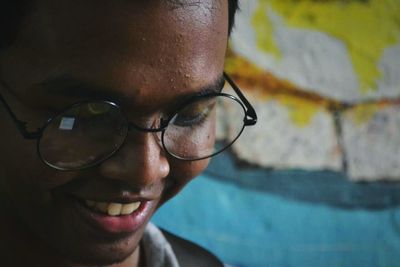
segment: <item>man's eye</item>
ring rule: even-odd
[[[198,104],[198,103],[190,105],[184,109],[176,115],[172,122],[175,126],[184,127],[193,127],[202,125],[206,120],[212,112],[216,102],[212,101],[214,102],[210,103],[204,104],[206,103]]]
[[[104,114],[110,111],[111,107],[108,103],[104,103],[100,102],[98,103],[91,103],[87,104],[87,111],[92,115],[99,115]]]

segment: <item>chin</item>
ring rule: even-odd
[[[55,230],[50,228],[47,235],[43,233],[42,237],[49,248],[49,252],[52,251],[62,262],[66,262],[70,264],[74,264],[88,266],[106,266],[124,262],[125,261],[135,258],[137,248],[139,247],[144,228],[126,235],[116,236],[90,235],[85,235],[85,232],[81,233],[66,231],[61,234],[59,233],[56,239]]]
[[[95,245],[91,247],[74,247],[67,250],[64,246],[62,253],[63,257],[67,259],[67,262],[88,266],[100,266],[111,265],[121,263],[125,261],[135,253],[137,246],[129,247],[122,247],[119,245]]]

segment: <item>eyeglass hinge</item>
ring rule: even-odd
[[[245,118],[244,120],[244,124],[247,126],[255,125],[257,123],[257,119],[253,118]]]

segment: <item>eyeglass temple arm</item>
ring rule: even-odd
[[[36,139],[41,136],[41,131],[39,128],[37,131],[33,132],[29,132],[26,128],[26,126],[27,122],[26,122],[19,120],[11,109],[10,107],[1,94],[0,95],[0,100],[3,104],[11,117],[14,123],[23,137],[26,139]]]
[[[246,98],[239,88],[231,78],[224,72],[223,74],[225,78],[234,90],[237,95],[238,95],[240,99],[244,104],[247,109],[246,112],[245,124],[248,125],[255,125],[257,121],[257,115],[255,110],[248,100]]]

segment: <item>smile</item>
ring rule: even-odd
[[[138,210],[141,204],[141,202],[140,201],[129,203],[121,204],[123,203],[103,202],[98,202],[90,200],[85,200],[84,203],[86,207],[94,211],[96,211],[105,214],[109,216],[114,216],[129,215]]]
[[[99,234],[103,233],[109,236],[114,234],[129,233],[134,232],[144,225],[150,218],[155,205],[158,203],[154,200],[131,200],[131,202],[127,202],[126,200],[100,201],[94,201],[90,199],[70,197],[71,208],[75,211],[74,216],[76,216],[74,220],[83,222]]]

